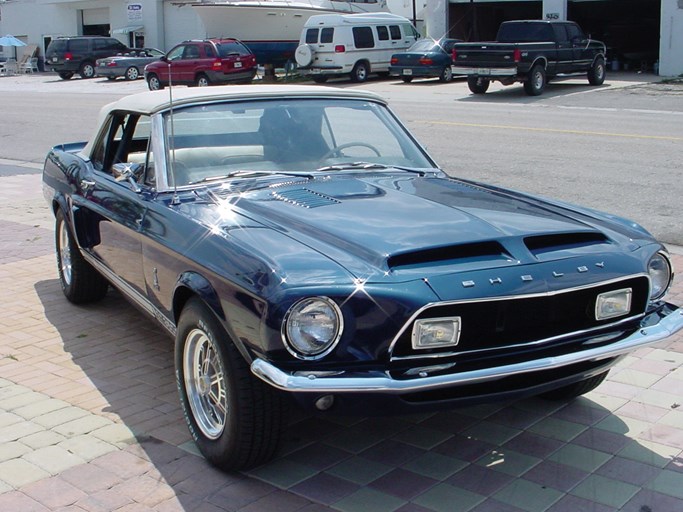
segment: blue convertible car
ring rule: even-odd
[[[43,178],[45,196],[55,215],[58,273],[65,296],[76,304],[102,299],[111,284],[154,319],[175,339],[176,373],[181,402],[190,431],[206,459],[225,469],[245,468],[264,462],[276,451],[290,399],[328,413],[352,411],[416,411],[529,395],[566,400],[596,388],[622,356],[683,329],[683,313],[663,300],[674,276],[665,248],[636,224],[590,210],[447,176],[404,127],[381,98],[366,92],[321,87],[272,85],[174,90],[172,105],[165,91],[128,96],[104,108],[94,137],[88,142],[55,146],[46,157]]]

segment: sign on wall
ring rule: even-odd
[[[142,21],[143,17],[143,8],[142,4],[137,3],[127,4],[127,18],[129,22],[138,22]]]

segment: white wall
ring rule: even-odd
[[[676,76],[683,75],[683,0],[661,0],[660,46],[659,75],[664,76]]]
[[[542,13],[542,19],[549,20],[549,21],[556,20],[567,21],[567,0],[543,0]]]

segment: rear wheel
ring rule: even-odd
[[[524,89],[527,95],[534,96],[540,95],[544,91],[546,83],[546,72],[544,67],[540,64],[535,64],[529,72],[527,80],[524,83]]]
[[[89,79],[94,77],[96,73],[95,67],[92,63],[88,62],[84,62],[81,66],[79,70],[79,75],[84,79]]]
[[[82,256],[73,236],[70,228],[65,219],[64,212],[60,209],[56,212],[55,233],[55,245],[59,278],[63,293],[70,302],[77,304],[93,302],[100,300],[105,296],[108,288],[108,283],[105,278],[94,269]]]
[[[408,83],[412,82],[413,78],[412,76],[402,76],[401,79],[403,82]]]
[[[593,390],[601,384],[606,378],[609,372],[608,370],[602,373],[579,382],[544,393],[540,395],[543,398],[554,400],[567,400],[575,398],[585,394]]]
[[[175,351],[176,378],[184,414],[190,431],[200,451],[213,464],[226,470],[244,469],[258,465],[270,459],[278,447],[286,415],[285,403],[281,394],[254,376],[249,370],[249,366],[210,309],[200,299],[192,298],[183,309],[178,324]]]
[[[467,81],[468,87],[472,93],[477,94],[484,94],[488,89],[490,84],[490,80],[485,78],[474,76],[468,76]]]
[[[148,75],[147,80],[149,90],[160,90],[164,88],[164,86],[157,75],[152,73],[153,74]]]
[[[593,63],[587,74],[588,81],[592,85],[602,85],[604,82],[606,74],[606,71],[604,59],[598,57]]]
[[[201,74],[196,77],[195,84],[198,87],[205,87],[210,85],[210,81],[208,77],[204,74]]]
[[[358,62],[354,67],[351,73],[351,79],[353,82],[360,83],[364,82],[367,80],[369,73],[369,67],[367,63],[363,62]]]
[[[58,75],[60,78],[64,80],[68,80],[72,78],[74,74],[73,72],[59,72]]]
[[[452,71],[450,66],[445,66],[447,67],[444,67],[439,77],[439,80],[446,83],[451,82],[453,78]]]
[[[133,81],[138,79],[140,75],[138,68],[134,66],[131,66],[126,70],[125,75],[126,80]]]

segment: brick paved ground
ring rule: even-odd
[[[533,399],[504,404],[471,407],[445,413],[385,418],[332,418],[297,416],[287,432],[285,447],[276,461],[247,473],[226,474],[213,469],[198,456],[182,420],[173,379],[172,344],[165,334],[113,291],[99,304],[79,308],[67,302],[59,289],[53,252],[53,221],[42,200],[40,176],[29,166],[17,174],[0,178],[0,288],[3,292],[0,326],[0,511],[160,511],[314,512],[323,510],[356,511],[518,511],[667,512],[683,510],[683,377],[683,338],[680,334],[657,348],[643,349],[625,359],[597,390],[567,405]],[[683,305],[683,278],[668,299]],[[683,253],[673,256],[678,269],[683,268]]]

